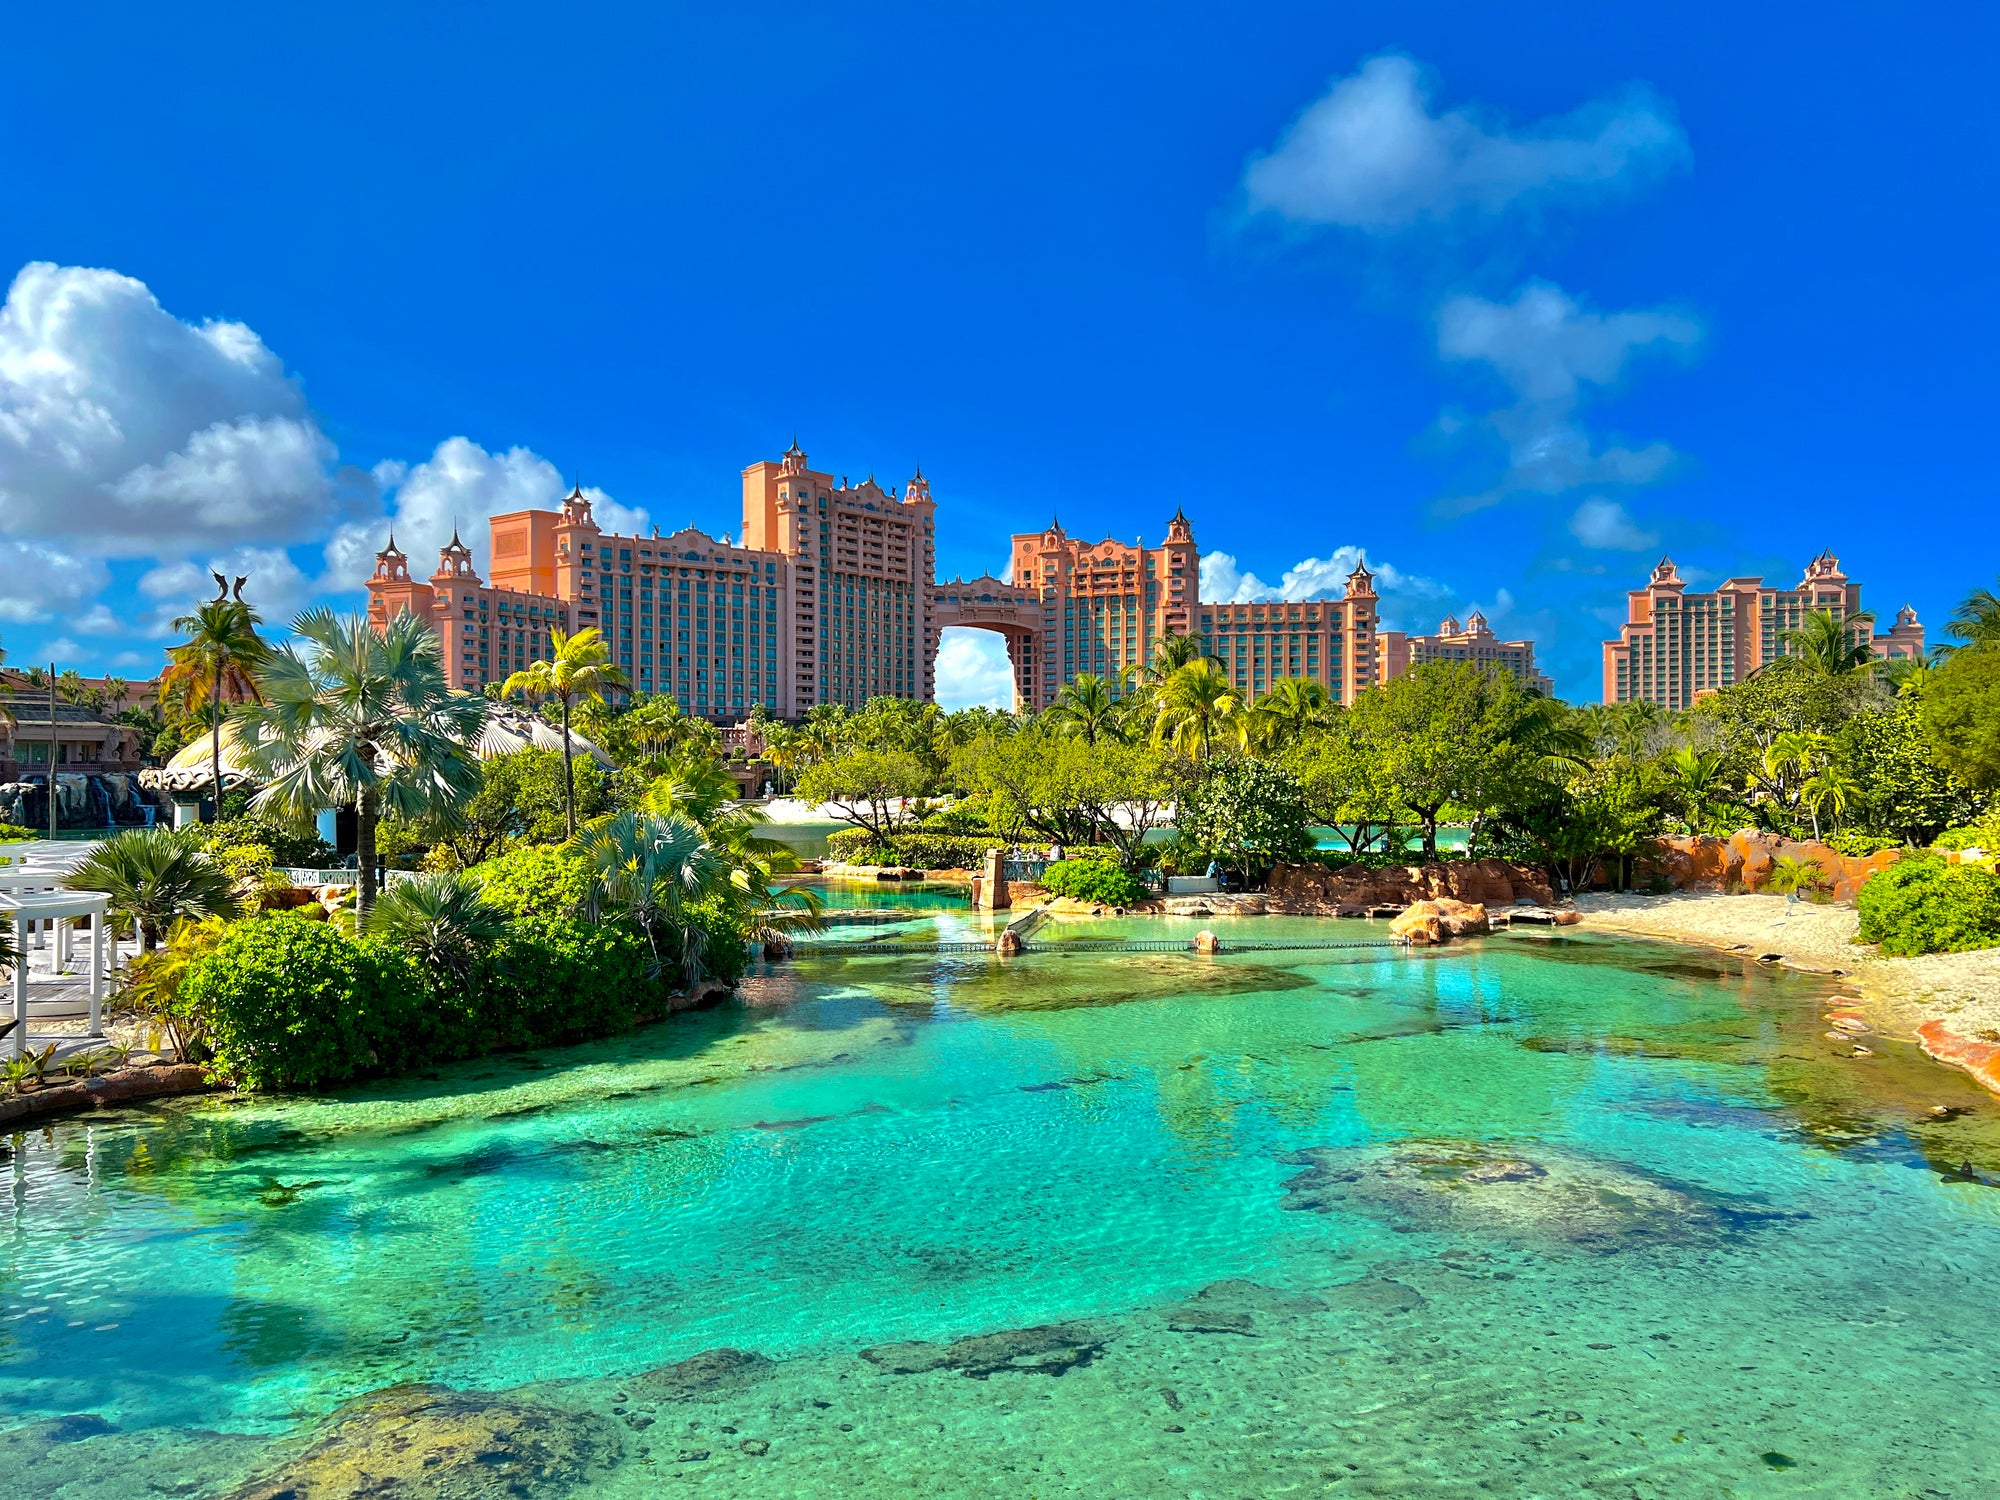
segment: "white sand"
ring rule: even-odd
[[[1953,1032],[1974,1039],[2000,1040],[2000,948],[1909,958],[1884,957],[1874,945],[1855,942],[1859,915],[1851,905],[1792,904],[1780,896],[1678,893],[1664,896],[1593,894],[1576,899],[1586,928],[1655,937],[1758,955],[1782,954],[1791,967],[1849,975],[1880,1030],[1908,1037],[1926,1020],[1947,1019]]]

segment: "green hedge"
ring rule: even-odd
[[[1886,955],[1903,956],[2000,946],[2000,873],[1983,865],[1952,865],[1936,855],[1910,855],[1871,877],[1861,888],[1857,899],[1860,940],[1879,944]]]
[[[252,1089],[312,1089],[346,1081],[364,1072],[395,1069],[422,1061],[408,1055],[409,1043],[422,1028],[422,984],[414,966],[400,951],[379,943],[346,939],[329,925],[282,915],[235,923],[216,948],[190,965],[174,1004],[177,1012],[198,1019],[209,1040],[216,1072]]]
[[[385,942],[348,939],[328,924],[278,915],[234,923],[218,946],[189,967],[174,1008],[207,1032],[215,1073],[252,1089],[318,1089],[364,1076],[452,1062],[496,1050],[567,1044],[619,1033],[665,1014],[673,986],[644,974],[651,957],[640,937],[627,928],[563,915],[522,918],[483,956],[470,984],[460,991]],[[715,977],[732,981],[742,974],[748,952],[727,912],[719,908],[692,913],[707,937],[708,968]]]
[[[918,831],[895,833],[885,845],[867,830],[858,828],[838,831],[828,837],[828,859],[846,864],[903,865],[924,869],[977,869],[989,849],[1007,846],[1007,839],[994,835],[957,835]]]
[[[0,842],[28,841],[47,836],[44,830],[42,833],[18,825],[0,823]]]
[[[1041,879],[1042,888],[1054,895],[1115,906],[1130,906],[1146,898],[1146,889],[1137,879],[1113,861],[1094,859],[1066,859],[1049,864]]]

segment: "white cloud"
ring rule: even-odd
[[[1337,548],[1327,558],[1309,557],[1287,568],[1278,584],[1269,584],[1254,573],[1243,571],[1236,556],[1219,550],[1203,555],[1200,564],[1200,597],[1207,602],[1230,603],[1341,598],[1345,594],[1347,578],[1364,559],[1363,549],[1350,545]],[[1457,597],[1454,590],[1437,580],[1408,573],[1387,562],[1370,565],[1384,624],[1401,629],[1423,611]]]
[[[1342,226],[1380,235],[1464,215],[1491,215],[1536,199],[1599,192],[1649,177],[1681,164],[1687,157],[1686,139],[1667,105],[1638,88],[1517,130],[1465,108],[1434,115],[1421,69],[1410,57],[1392,54],[1369,59],[1355,75],[1340,78],[1290,126],[1270,153],[1251,160],[1242,180],[1248,207],[1306,224]]]
[[[86,634],[115,635],[128,633],[131,627],[127,621],[116,614],[105,604],[99,602],[69,622],[72,628]]]
[[[1643,551],[1658,545],[1660,539],[1657,533],[1645,531],[1637,523],[1623,505],[1613,500],[1600,497],[1585,500],[1572,515],[1569,524],[1570,533],[1586,546],[1608,550]]]
[[[325,529],[357,498],[350,484],[331,470],[335,451],[310,416],[299,388],[253,331],[233,321],[186,322],[165,311],[143,283],[111,271],[34,262],[18,272],[0,309],[0,536],[54,539],[97,556],[154,556],[159,550],[275,541]]]
[[[1511,303],[1499,303],[1473,296],[1457,297],[1446,303],[1438,315],[1438,345],[1441,358],[1454,361],[1480,360],[1492,366],[1523,401],[1574,401],[1582,384],[1608,385],[1617,379],[1632,353],[1660,343],[1689,348],[1701,337],[1698,325],[1682,315],[1659,311],[1634,311],[1605,315],[1585,311],[1557,286],[1534,281],[1522,286]]]
[[[0,536],[0,620],[23,623],[45,620],[55,611],[72,609],[102,589],[110,578],[103,564],[95,559],[78,557],[58,547],[39,541],[19,541]]]
[[[936,662],[936,700],[948,710],[979,706],[1012,709],[1014,700],[1013,675],[1004,639],[993,631],[956,627],[942,630]]]
[[[1555,285],[1531,281],[1507,304],[1467,295],[1449,300],[1438,314],[1438,350],[1445,361],[1486,363],[1514,393],[1517,400],[1483,419],[1508,449],[1508,469],[1489,491],[1451,502],[1450,510],[1472,510],[1519,492],[1554,494],[1587,485],[1643,485],[1659,479],[1677,457],[1669,445],[1656,442],[1637,449],[1615,444],[1599,449],[1577,415],[1586,387],[1612,385],[1637,353],[1658,348],[1685,351],[1700,342],[1700,325],[1681,314],[1655,310],[1600,314],[1587,311]]]
[[[430,457],[412,467],[393,460],[376,465],[372,477],[390,494],[386,513],[378,519],[351,523],[339,529],[326,547],[327,587],[358,588],[373,570],[374,558],[392,527],[399,547],[410,556],[413,574],[428,577],[438,549],[458,530],[482,576],[488,571],[486,518],[528,508],[554,509],[571,488],[554,465],[524,446],[493,453],[461,435],[439,443]],[[651,525],[647,511],[619,504],[599,489],[585,488],[597,522],[607,530],[638,534]]]

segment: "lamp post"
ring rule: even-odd
[[[52,659],[49,668],[50,755],[48,777],[48,807],[49,835],[51,842],[56,841],[58,810],[57,765],[59,754],[59,745],[56,708],[57,701],[56,678],[56,664]]]

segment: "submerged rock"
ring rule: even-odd
[[[1285,1209],[1328,1213],[1339,1207],[1381,1208],[1425,1226],[1460,1228],[1493,1235],[1561,1240],[1599,1249],[1686,1236],[1782,1215],[1748,1205],[1710,1201],[1693,1191],[1633,1168],[1539,1147],[1533,1157],[1468,1142],[1412,1142],[1384,1148],[1310,1150],[1284,1159],[1305,1169],[1285,1183]]]
[[[317,1441],[274,1473],[235,1490],[233,1500],[474,1500],[521,1495],[556,1496],[574,1492],[610,1468],[622,1453],[616,1431],[600,1418],[514,1399],[427,1385],[402,1385],[371,1393],[336,1410]]]
[[[945,1344],[910,1340],[861,1350],[861,1357],[891,1374],[911,1374],[951,1368],[978,1380],[1007,1370],[1058,1376],[1095,1358],[1110,1340],[1107,1334],[1087,1322],[1069,1322],[967,1337]]]
[[[1186,1302],[1160,1310],[1171,1331],[1193,1333],[1225,1333],[1254,1336],[1261,1331],[1257,1320],[1259,1314],[1292,1315],[1324,1311],[1327,1303],[1315,1297],[1295,1295],[1248,1280],[1233,1279],[1211,1283]]]
[[[726,1346],[696,1354],[688,1359],[640,1375],[623,1382],[636,1403],[649,1404],[666,1401],[706,1400],[734,1394],[767,1378],[775,1368],[775,1362],[765,1355]]]

